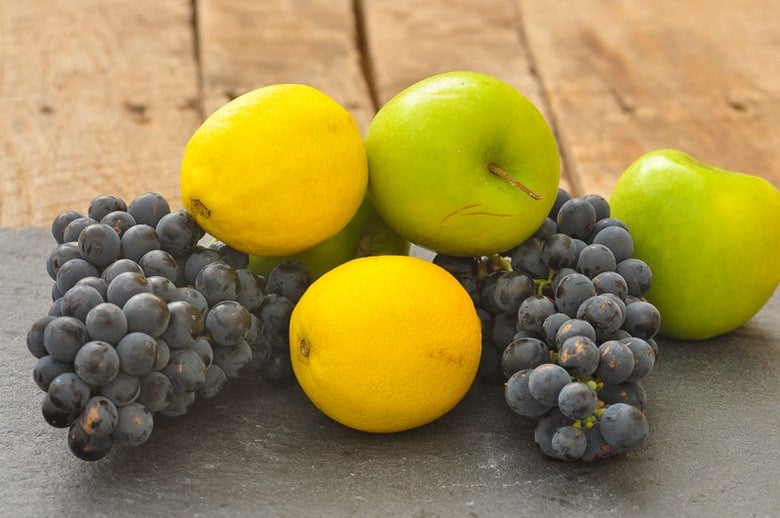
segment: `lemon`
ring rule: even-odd
[[[351,114],[336,101],[314,87],[298,84],[276,84],[255,89],[232,100],[211,114],[193,134],[186,147],[181,167],[181,193],[183,206],[208,233],[236,249],[254,255],[274,256],[295,254],[314,246],[338,233],[350,220],[362,202],[367,186],[367,159],[360,130]]]
[[[300,386],[314,405],[325,414],[344,425],[363,431],[382,433],[403,431],[426,424],[444,415],[459,403],[474,381],[481,355],[481,324],[469,295],[456,279],[439,266],[416,257],[385,255],[354,259],[327,272],[309,287],[293,310],[290,323],[290,350],[293,369]]]

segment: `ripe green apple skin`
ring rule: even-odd
[[[661,335],[684,340],[704,340],[736,329],[752,318],[771,297],[780,280],[780,191],[764,178],[726,170],[700,162],[679,150],[663,149],[648,153],[631,164],[618,181],[610,197],[612,215],[626,222],[634,241],[634,255],[647,263],[653,272],[652,286],[646,297],[661,313]]]
[[[543,222],[555,200],[560,178],[559,154],[555,139],[544,118],[531,102],[511,86],[495,77],[475,72],[455,71],[432,76],[412,85],[387,102],[372,119],[366,135],[366,145],[369,167],[369,191],[378,213],[399,235],[416,244],[440,253],[465,256],[484,255],[507,250],[529,238]],[[514,184],[489,170],[491,164],[502,169],[542,199],[535,199]]]
[[[313,280],[335,267],[354,258],[372,255],[409,255],[410,243],[399,236],[381,219],[374,209],[370,198],[366,195],[359,209],[344,229],[332,237],[310,249],[294,255],[276,257],[254,256],[250,255],[249,270],[266,277],[275,266],[286,260],[299,260],[306,266]]]

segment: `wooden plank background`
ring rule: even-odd
[[[766,177],[780,187],[780,4],[775,0],[657,0],[649,3],[636,0],[311,0],[67,0],[0,0],[0,227],[47,226],[58,212],[68,209],[85,210],[90,198],[108,192],[129,198],[143,191],[158,190],[178,205],[178,168],[186,141],[203,118],[221,104],[247,90],[270,83],[303,81],[326,92],[352,111],[364,132],[375,110],[403,88],[432,73],[466,68],[496,75],[518,88],[538,106],[556,132],[562,157],[563,185],[579,195],[594,192],[607,195],[626,166],[643,153],[661,147],[677,147],[713,164]]]

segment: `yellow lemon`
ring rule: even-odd
[[[183,205],[205,231],[236,249],[250,254],[270,256],[294,254],[312,247],[333,236],[346,226],[362,202],[367,186],[367,159],[360,130],[351,114],[336,101],[313,87],[297,84],[276,84],[259,88],[237,97],[210,115],[195,132],[186,146],[181,167],[181,193]]]
[[[481,355],[481,324],[469,295],[456,279],[437,265],[416,257],[387,255],[354,259],[327,272],[309,287],[293,310],[290,323],[290,350],[293,369],[300,386],[315,406],[328,416],[344,425],[363,431],[383,433],[403,431],[426,424],[444,415],[459,403],[474,381]]]

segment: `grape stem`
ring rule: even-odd
[[[535,200],[541,200],[543,196],[534,192],[504,169],[493,163],[487,165],[489,172],[507,181],[520,189],[530,197]]]

